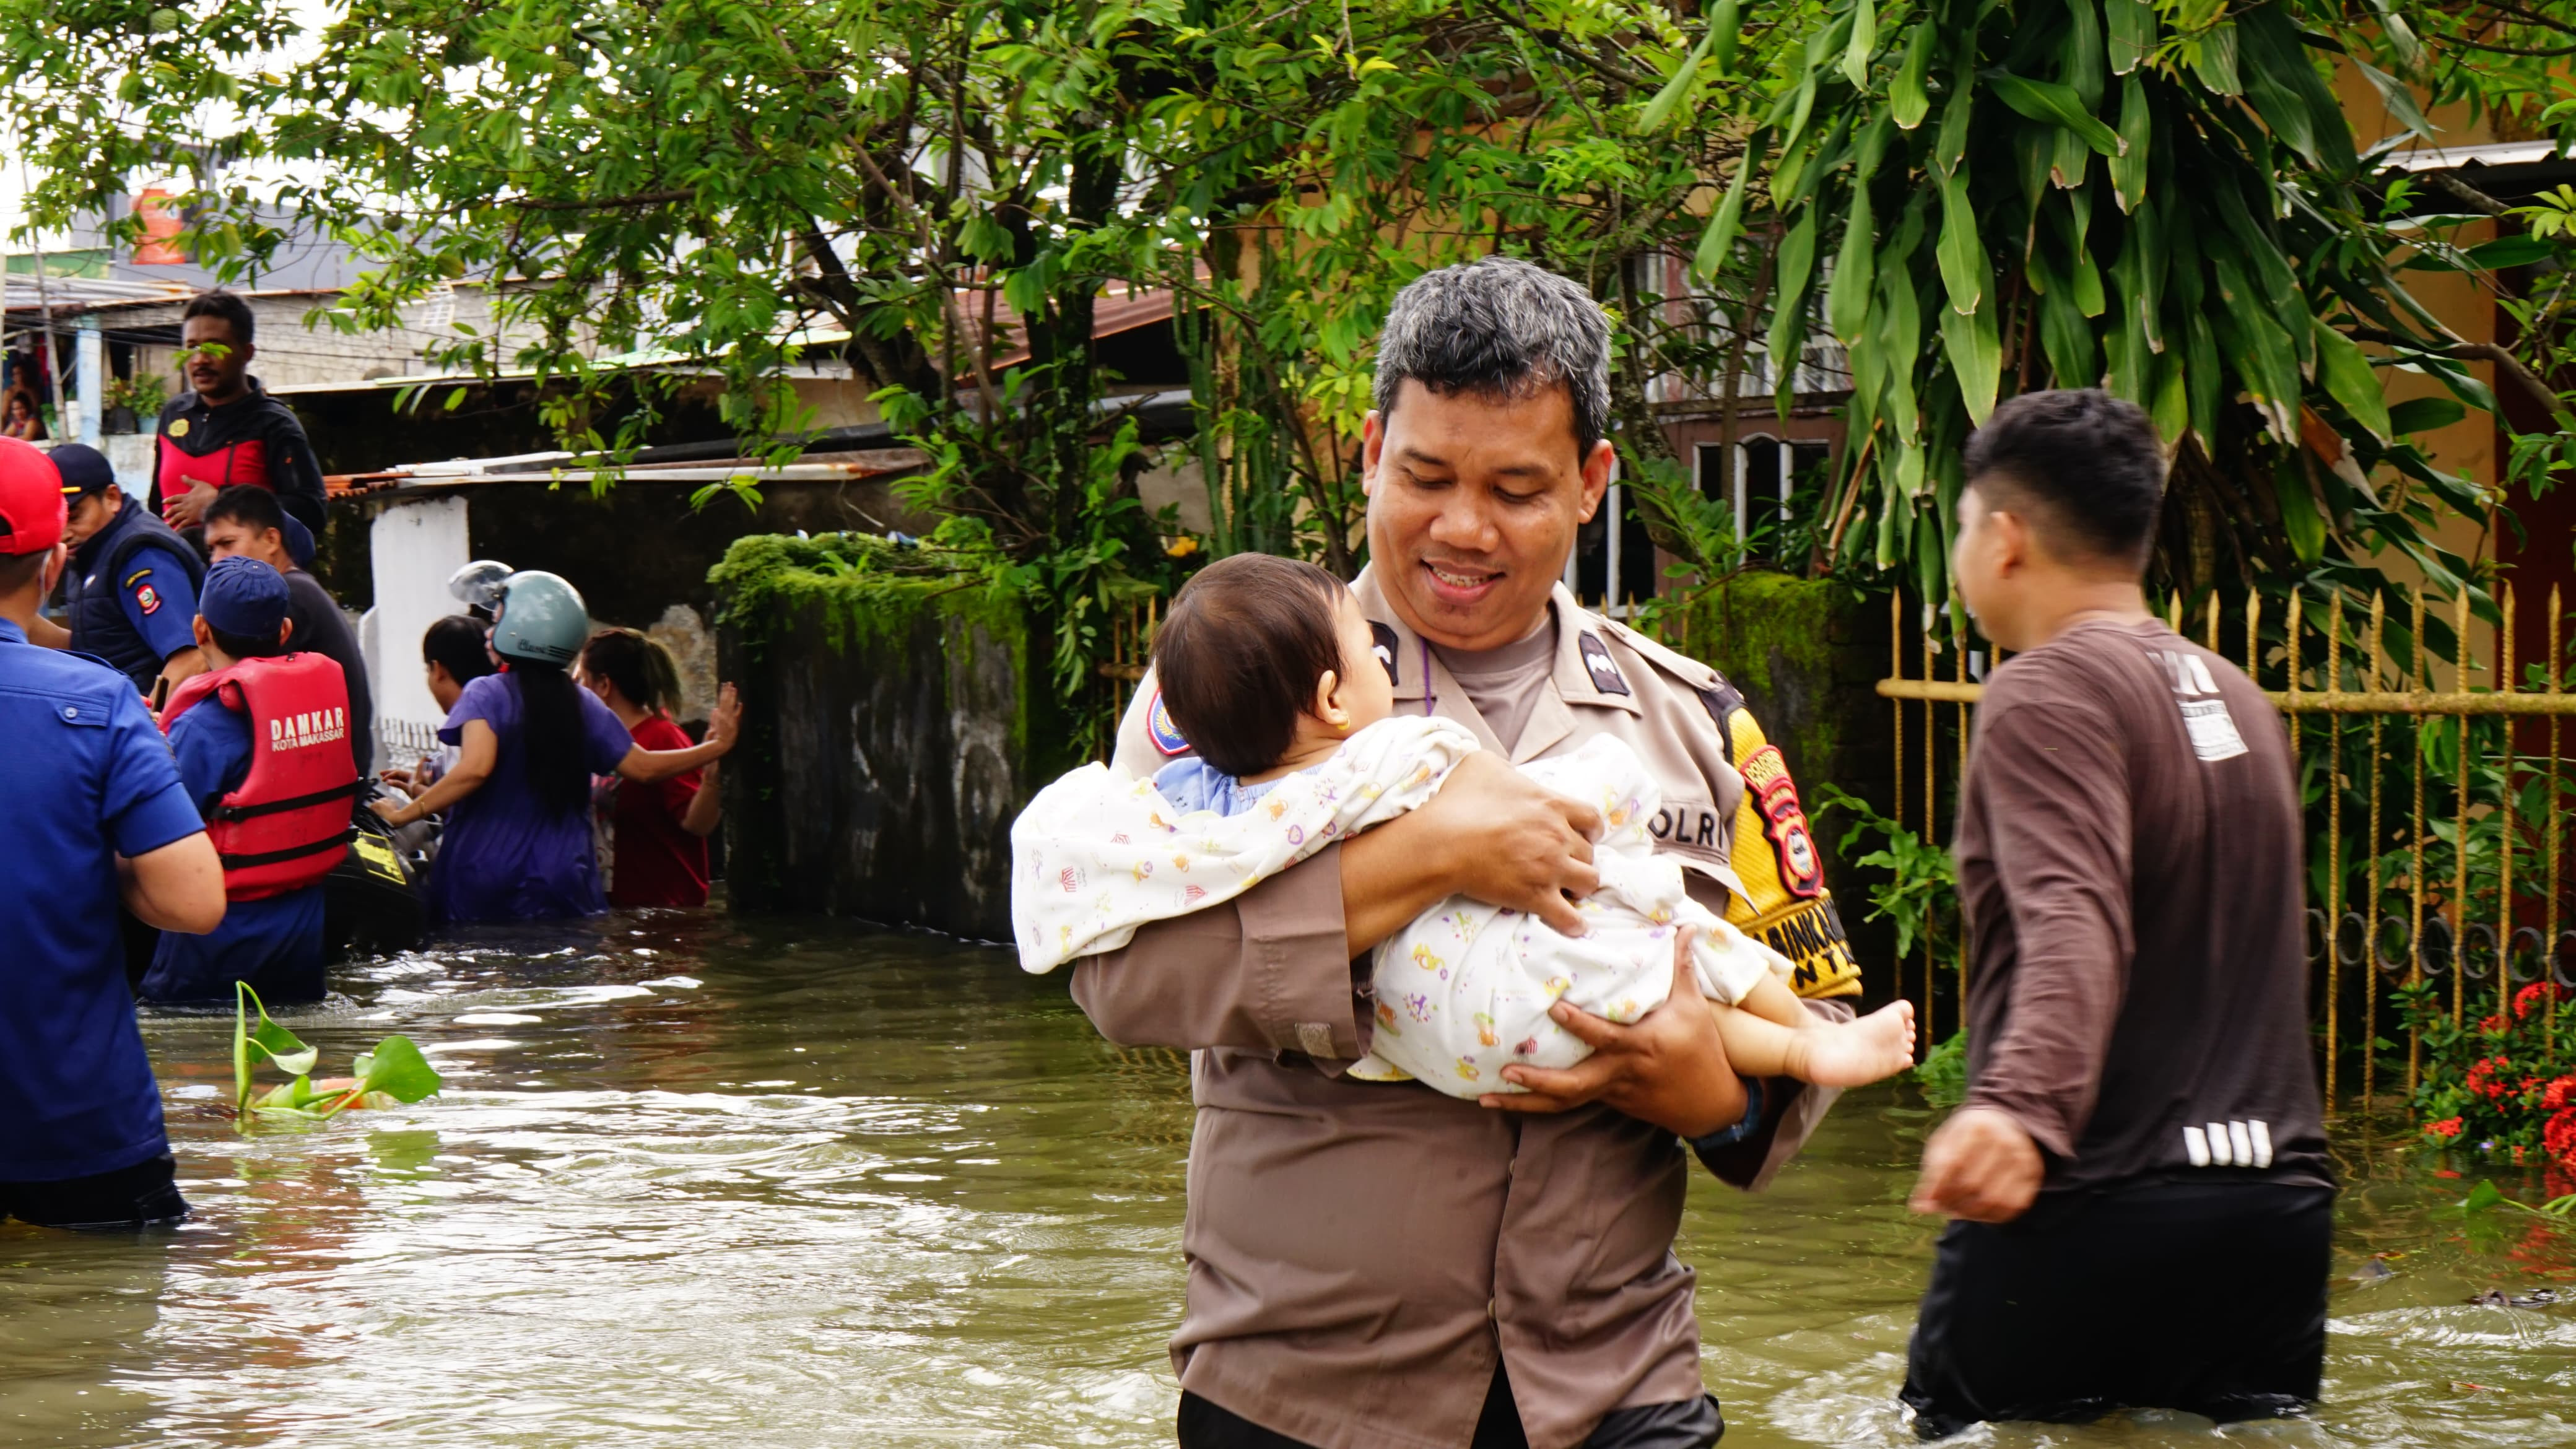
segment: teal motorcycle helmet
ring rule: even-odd
[[[584,599],[567,580],[545,571],[522,571],[511,574],[501,583],[491,637],[492,650],[504,658],[569,667],[578,657],[590,631]]]

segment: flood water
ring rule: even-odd
[[[1190,1120],[1183,1058],[1104,1045],[1051,981],[1023,978],[1004,952],[837,923],[661,915],[479,938],[343,972],[344,1001],[286,1018],[334,1070],[387,1031],[411,1034],[446,1072],[448,1091],[418,1106],[240,1137],[228,1116],[230,1018],[147,1018],[193,1221],[172,1234],[100,1239],[0,1225],[0,1443],[99,1445],[1164,1445],[1177,1395],[1162,1347],[1179,1309],[1183,1163]],[[2316,1421],[2215,1431],[2193,1420],[2128,1420],[2090,1429],[1983,1429],[1963,1442],[2008,1445],[2576,1445],[2576,1307],[2472,1306],[2477,1292],[2576,1283],[2576,1232],[2508,1211],[2444,1214],[2464,1185],[2356,1136],[2347,1146],[2326,1406]],[[1799,1162],[1760,1198],[1696,1182],[1679,1252],[1700,1269],[1707,1381],[1727,1406],[1729,1446],[1911,1443],[1892,1400],[1934,1230],[1902,1209],[1928,1112],[1910,1087],[1850,1096]]]

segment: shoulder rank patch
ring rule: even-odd
[[[151,584],[144,584],[135,591],[135,601],[144,615],[151,615],[161,606],[161,599]]]
[[[1578,645],[1592,683],[1599,693],[1630,696],[1632,692],[1603,642],[1595,633],[1587,630],[1579,634]]]
[[[1766,744],[1745,759],[1740,769],[1751,801],[1762,818],[1764,834],[1774,848],[1781,887],[1792,897],[1809,900],[1821,894],[1823,882],[1820,860],[1793,781],[1777,746]]]
[[[1375,653],[1386,670],[1391,684],[1401,684],[1398,657],[1398,637],[1393,626],[1371,620],[1370,625],[1373,638]]]
[[[1147,721],[1148,732],[1155,749],[1166,758],[1188,754],[1192,748],[1173,722],[1158,688],[1149,707]]]

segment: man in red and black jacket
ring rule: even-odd
[[[246,370],[254,353],[254,315],[240,296],[218,288],[193,298],[182,311],[183,370],[189,387],[160,412],[152,503],[173,529],[198,527],[204,509],[224,487],[245,483],[271,489],[285,511],[318,535],[325,523],[325,486],[308,439],[292,411],[261,388]]]

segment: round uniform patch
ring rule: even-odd
[[[1149,707],[1147,723],[1149,735],[1154,746],[1164,757],[1176,757],[1190,752],[1191,746],[1173,722],[1165,706],[1161,694],[1158,689]]]
[[[157,611],[161,601],[152,585],[145,584],[136,589],[135,598],[142,613],[149,615]]]
[[[168,435],[175,438],[184,437],[188,432],[190,427],[189,420],[184,417],[173,419],[167,429]]]

